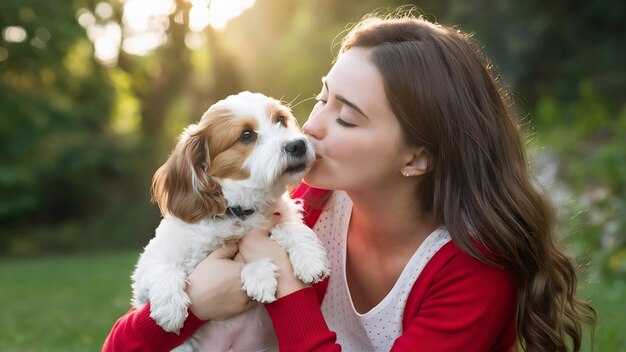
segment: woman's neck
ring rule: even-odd
[[[346,191],[353,202],[352,216],[350,222],[350,236],[356,236],[360,241],[364,241],[369,246],[374,246],[384,251],[410,250],[419,245],[431,233],[437,228],[430,213],[423,212],[419,200],[415,198],[415,193],[412,189],[404,187],[387,187],[378,189],[370,189],[362,191]]]

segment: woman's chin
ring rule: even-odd
[[[316,169],[315,165],[304,175],[303,180],[304,182],[313,187],[319,188],[323,188],[319,186],[320,181],[318,173]]]
[[[336,180],[332,180],[334,179],[325,175],[320,174],[314,167],[304,176],[303,181],[308,185],[312,187],[323,189],[332,190],[336,189]]]

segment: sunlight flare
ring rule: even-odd
[[[83,8],[76,13],[77,21],[86,29],[89,39],[94,45],[96,58],[102,63],[109,66],[115,65],[120,50],[133,55],[147,55],[167,42],[167,31],[170,25],[170,16],[177,11],[174,0],[121,0],[123,5],[123,15],[121,23],[117,23],[112,19],[113,9],[110,4],[103,2],[98,3],[93,11]],[[255,0],[186,0],[191,4],[187,24],[191,32],[187,37],[185,41],[189,48],[196,49],[202,45],[201,37],[194,34],[200,34],[208,25],[219,30],[224,28],[229,21],[254,5]],[[22,41],[25,36],[20,29],[11,27],[3,33],[5,38],[9,41]],[[179,12],[173,21],[183,24],[183,14]]]
[[[240,15],[244,11],[254,5],[255,0],[212,0],[210,2],[209,13],[210,17],[209,21],[212,26],[217,29],[221,29],[224,28],[229,20]]]

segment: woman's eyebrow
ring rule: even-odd
[[[344,97],[340,95],[335,95],[335,98],[343,103],[347,105],[359,113],[367,119],[369,120],[369,117],[355,104],[351,102]],[[326,77],[322,77],[322,81],[328,92],[329,90],[330,92],[327,82]]]

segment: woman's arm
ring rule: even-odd
[[[516,286],[510,273],[486,264],[460,251],[453,243],[449,243],[435,255],[421,273],[412,290],[404,312],[403,333],[392,346],[392,351],[477,351],[512,351],[515,343],[516,301]]]
[[[330,330],[322,314],[319,301],[314,288],[309,287],[294,292],[277,300],[277,301],[265,305],[267,311],[272,321],[279,344],[279,348],[281,352],[311,351],[332,352],[341,351],[341,347],[336,342],[336,334]]]
[[[197,317],[189,310],[189,314],[179,335],[165,331],[150,317],[150,303],[139,309],[133,308],[118,320],[113,327],[104,343],[102,350],[107,352],[130,351],[168,351],[181,344],[189,337],[205,322]]]
[[[186,290],[191,302],[188,312],[188,316],[179,335],[164,331],[150,316],[150,303],[139,309],[131,309],[115,323],[104,344],[102,351],[168,351],[179,345],[194,333],[208,319],[220,319],[241,313],[254,305],[241,289],[240,273],[244,264],[231,260],[237,251],[237,244],[229,243],[215,251],[202,261],[198,265],[189,276]]]

